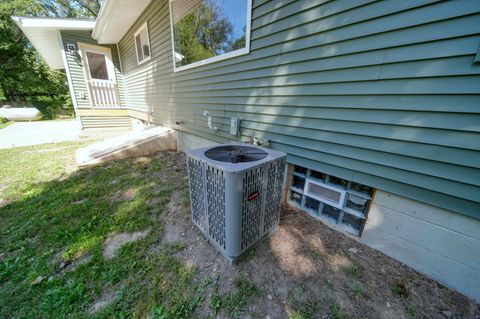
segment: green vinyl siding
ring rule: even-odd
[[[156,123],[218,142],[264,136],[271,142],[271,147],[288,153],[290,162],[480,219],[480,64],[474,61],[480,42],[480,1],[461,0],[453,1],[367,1],[351,0],[323,1],[301,0],[253,1],[250,50],[249,54],[174,73],[173,68],[168,0],[155,0],[145,11],[119,43],[129,108],[151,113]],[[148,24],[152,59],[141,65],[137,65],[133,34],[146,20]],[[229,135],[230,117],[241,118],[241,137]],[[209,131],[203,110],[210,111],[218,131]]]
[[[87,31],[70,31],[62,30],[61,33],[63,43],[66,54],[67,61],[75,94],[74,97],[77,103],[78,108],[90,108],[89,93],[86,84],[85,77],[80,58],[68,53],[67,48],[67,43],[75,44],[76,49],[79,50],[79,46],[78,43],[83,43],[95,45],[98,45],[96,41],[91,38],[91,32]],[[116,45],[103,45],[101,46],[110,48],[113,62],[115,69],[120,105],[121,106],[125,106],[125,97],[121,70],[118,52]],[[85,94],[85,98],[81,97],[84,92]]]

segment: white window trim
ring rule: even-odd
[[[93,80],[102,82],[112,82],[116,84],[116,75],[115,68],[112,57],[111,50],[109,47],[100,46],[78,42],[78,44],[80,51],[80,56],[82,59],[83,64],[82,66],[84,73],[85,79],[89,80]],[[109,79],[108,80],[96,79],[91,78],[90,68],[86,54],[88,52],[90,52],[104,55],[106,58],[106,63],[107,71]]]
[[[152,52],[150,44],[149,34],[148,25],[146,21],[145,23],[140,26],[134,34],[133,38],[137,60],[137,65],[140,65],[150,60],[152,56]],[[147,35],[147,39],[150,55],[149,54],[148,58],[145,58],[141,61],[139,60],[137,44],[135,38],[136,40],[137,35],[138,35],[145,29],[146,29]]]
[[[246,43],[245,48],[240,49],[216,56],[192,63],[184,66],[176,67],[175,59],[174,36],[173,31],[172,8],[172,1],[182,1],[180,0],[169,0],[170,29],[171,33],[172,59],[174,72],[177,72],[197,67],[204,65],[247,54],[250,52],[250,44],[251,22],[252,0],[247,0],[246,28],[245,41]]]

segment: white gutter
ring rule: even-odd
[[[89,30],[95,28],[95,20],[89,19],[81,19],[59,18],[37,17],[27,17],[11,16],[12,20],[21,28],[54,28],[68,30]]]
[[[104,28],[106,16],[107,18],[109,15],[108,13],[114,5],[110,5],[115,1],[108,0],[104,0],[104,1],[101,6],[100,10],[97,16],[96,22],[96,26],[93,31],[92,34],[92,38],[96,40],[97,40],[101,32]]]

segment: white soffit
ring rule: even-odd
[[[109,44],[118,43],[139,17],[152,0],[138,0],[134,1],[130,0],[105,0],[102,6],[99,14],[97,18],[97,23],[93,32],[92,37],[100,44]]]
[[[95,24],[95,20],[85,19],[48,18],[28,17],[18,17],[14,16],[12,18],[16,24],[22,31],[48,65],[53,69],[64,69],[64,66],[62,56],[63,45],[62,45],[59,33],[60,30],[93,30]]]

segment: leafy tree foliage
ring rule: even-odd
[[[180,64],[184,65],[208,58],[243,47],[245,44],[245,36],[232,40],[233,27],[229,20],[225,18],[222,11],[214,1],[210,0],[203,0],[197,9],[184,17],[174,25],[174,38],[176,51],[183,56]]]
[[[232,51],[240,49],[245,47],[246,39],[245,35],[245,31],[244,30],[244,34],[239,38],[231,42],[230,45],[229,51]]]
[[[49,0],[42,2],[42,6],[47,10],[49,15],[64,17],[73,18],[87,17],[96,18],[100,9],[101,4],[100,0]]]
[[[55,109],[59,107],[71,107],[66,80],[64,73],[50,70],[48,66],[41,59],[36,51],[11,19],[12,16],[81,17],[95,17],[100,7],[99,0],[76,0],[72,1],[62,0],[46,0],[42,1],[28,0],[0,0],[0,91],[3,95],[0,99],[9,102],[21,104],[35,104],[48,117],[54,116]]]

